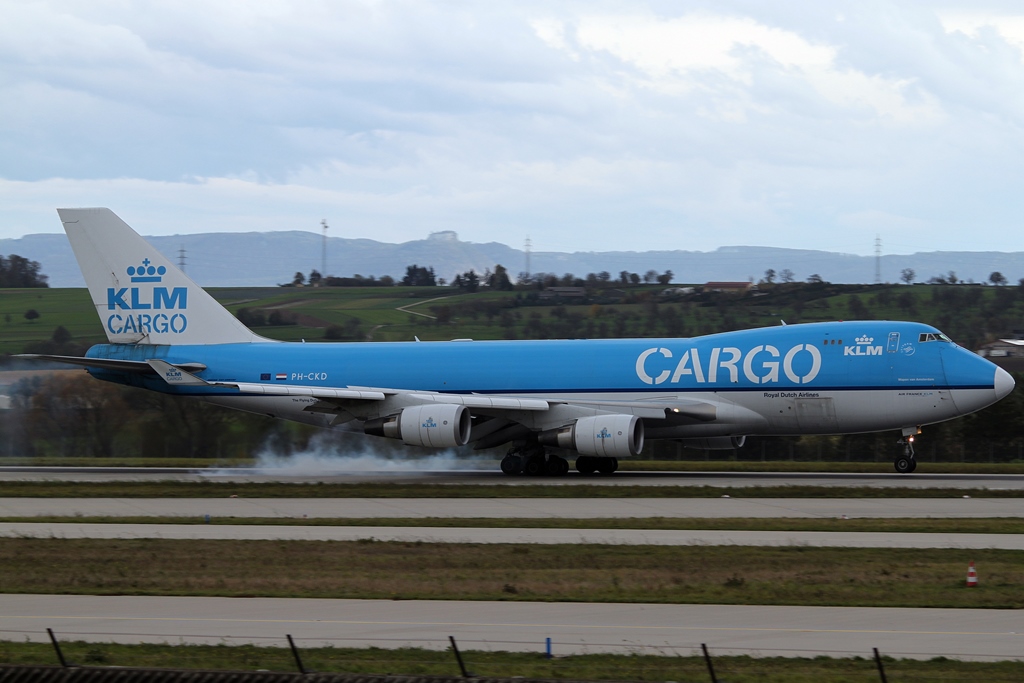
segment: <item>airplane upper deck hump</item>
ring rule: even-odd
[[[212,344],[269,341],[254,334],[109,209],[102,208],[57,209],[110,343],[147,344]]]

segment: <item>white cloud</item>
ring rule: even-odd
[[[58,205],[110,205],[146,232],[314,228],[323,216],[348,235],[400,241],[449,227],[468,240],[520,243],[525,236],[565,249],[666,248],[709,249],[725,244],[832,247],[870,254],[874,231],[922,230],[936,249],[990,246],[1024,249],[1024,237],[1010,231],[1024,206],[1013,180],[1024,174],[1024,70],[1014,15],[981,15],[966,5],[938,14],[925,5],[802,2],[753,6],[746,3],[524,3],[485,5],[414,0],[125,3],[113,0],[8,3],[0,40],[0,237],[59,229],[51,210]]]

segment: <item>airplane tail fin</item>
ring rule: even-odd
[[[110,343],[148,344],[213,344],[267,341],[252,332],[110,210],[105,208],[57,209]]]

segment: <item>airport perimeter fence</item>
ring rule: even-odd
[[[139,663],[124,661],[124,651],[114,644],[174,648],[162,663],[149,666],[183,670],[222,669],[308,673],[325,672],[396,676],[431,676],[485,679],[584,679],[587,671],[600,673],[594,679],[628,681],[710,681],[714,683],[743,680],[870,681],[1018,681],[1024,679],[1024,660],[1007,660],[1006,656],[948,652],[941,657],[919,652],[892,652],[873,648],[870,652],[804,649],[712,647],[702,643],[682,645],[629,642],[558,643],[549,638],[532,641],[489,640],[443,636],[432,638],[313,638],[233,636],[218,634],[77,633],[63,630],[58,636],[49,628],[44,632],[0,629],[0,641],[49,644],[53,647],[36,649],[34,662],[22,656],[12,662],[13,651],[0,642],[0,660],[7,665],[58,665],[62,667],[140,667]],[[211,665],[210,649],[222,655],[226,648],[240,653],[229,667]],[[988,664],[983,679],[969,662]]]

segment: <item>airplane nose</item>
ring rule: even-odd
[[[994,388],[997,400],[1002,399],[1014,389],[1015,385],[1014,379],[1008,372],[1001,368],[997,367],[995,372],[994,383]]]

